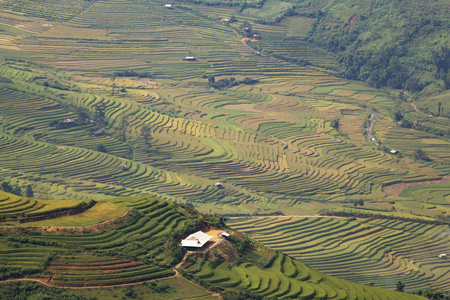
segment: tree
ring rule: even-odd
[[[215,82],[215,77],[214,76],[210,76],[209,75],[208,80],[210,86],[214,84]]]
[[[16,186],[12,189],[11,193],[19,196],[22,196],[22,191],[20,187]]]
[[[438,102],[438,116],[442,115],[441,114],[441,111],[442,103],[440,102]]]
[[[97,151],[99,152],[106,153],[108,152],[106,148],[103,144],[98,144],[96,148]]]
[[[431,160],[424,151],[419,148],[415,151],[414,151],[413,155],[415,159],[420,160],[431,161]]]
[[[7,182],[2,182],[1,187],[2,190],[6,192],[10,193],[12,192],[12,188],[10,184]]]
[[[404,289],[405,285],[400,281],[398,281],[396,285],[396,291],[403,292],[404,292]]]
[[[116,74],[114,74],[111,76],[112,86],[112,90],[111,95],[114,95],[115,89],[115,80]]]
[[[27,185],[25,193],[25,196],[30,198],[34,197],[34,193],[32,189],[31,185]]]
[[[86,122],[86,121],[89,117],[89,115],[87,109],[83,107],[77,107],[76,110],[76,112],[78,116],[78,122],[80,123],[81,127],[82,129],[83,127],[83,126]]]
[[[127,118],[124,117],[122,120],[121,127],[122,125],[122,138],[123,142],[126,142],[126,133],[129,123],[127,119]]]
[[[335,129],[338,130],[339,128],[340,123],[340,119],[339,118],[335,118],[331,120],[330,126]]]
[[[394,118],[396,122],[397,120],[397,122],[402,120],[403,118],[403,116],[401,112],[400,111],[396,111],[394,114]]]
[[[96,121],[97,122],[101,124],[103,124],[105,121],[105,114],[106,106],[104,103],[100,103],[94,107],[95,111],[95,115]]]
[[[149,141],[151,137],[150,132],[150,128],[146,125],[142,128],[141,132],[141,136],[144,140],[145,146],[145,152],[148,152],[149,145]]]

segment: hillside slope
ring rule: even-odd
[[[188,278],[192,278],[212,289],[222,289],[245,288],[255,294],[279,298],[286,297],[308,299],[365,299],[370,295],[382,299],[421,299],[421,297],[381,289],[348,282],[324,275],[291,258],[267,248],[233,231],[229,241],[222,238],[199,251],[191,251],[184,257],[185,250],[179,245],[180,238],[201,228],[222,228],[219,220],[206,215],[201,215],[194,210],[153,198],[116,198],[109,201],[131,208],[126,217],[104,226],[86,228],[80,231],[75,228],[42,226],[34,227],[15,226],[1,227],[0,243],[1,279],[24,278],[36,280],[50,286],[63,287],[97,287],[146,282],[158,278],[172,277],[177,273],[170,267],[181,262],[185,262],[181,270]],[[17,215],[21,215],[21,210],[18,206]]]
[[[343,77],[365,81],[374,87],[387,86],[415,91],[424,89],[441,91],[450,88],[450,79],[448,72],[450,65],[450,20],[448,16],[450,12],[450,4],[449,0],[431,1],[407,0],[403,1],[381,0],[358,1],[350,0],[332,0],[320,11],[313,29],[309,36],[309,40],[336,54],[341,66],[340,73]]]

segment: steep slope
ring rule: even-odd
[[[330,2],[322,9],[310,34],[309,40],[336,54],[341,66],[340,74],[347,78],[361,80],[366,82],[375,87],[387,86],[415,91],[424,89],[441,91],[450,88],[450,78],[448,74],[450,63],[450,21],[448,17],[450,10],[450,2],[446,0],[436,1],[427,1],[411,0],[401,1],[391,0],[347,1],[338,0]]]
[[[126,217],[111,223],[107,226],[89,227],[80,232],[75,228],[53,227],[51,233],[48,226],[31,227],[17,226],[1,227],[0,243],[1,279],[22,278],[32,279],[55,287],[95,287],[139,283],[175,275],[174,269],[170,268],[181,261],[183,274],[213,289],[245,288],[256,294],[278,298],[327,299],[365,299],[370,295],[382,299],[422,299],[418,297],[348,282],[324,275],[285,255],[269,249],[235,232],[227,239],[221,239],[208,243],[204,249],[189,252],[182,261],[184,250],[179,244],[181,237],[202,228],[223,228],[218,219],[205,215],[201,215],[194,210],[154,198],[117,198],[109,201],[131,208]],[[21,210],[18,206],[17,215],[21,215]]]

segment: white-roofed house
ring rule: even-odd
[[[213,237],[208,235],[201,231],[199,231],[190,235],[186,238],[181,241],[181,246],[186,247],[202,248],[204,245]]]

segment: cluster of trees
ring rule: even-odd
[[[41,268],[35,268],[29,267],[25,268],[6,266],[0,266],[0,280],[5,280],[11,278],[17,278],[42,272],[44,270]],[[0,291],[1,289],[1,285],[0,285]],[[12,298],[10,299],[14,299],[16,298]]]
[[[232,87],[241,84],[248,84],[246,85],[257,83],[258,81],[257,79],[253,78],[247,77],[240,81],[238,81],[233,77],[227,78],[223,78],[217,81],[216,80],[214,76],[209,76],[208,79],[209,86],[214,88],[215,89],[223,89]]]
[[[338,130],[339,130],[340,123],[340,119],[338,118],[333,118],[330,123],[330,126],[335,129]]]
[[[428,156],[423,150],[419,148],[420,149],[415,150],[413,154],[414,158],[417,160],[431,161],[431,160]]]
[[[45,299],[54,299],[77,300],[94,300],[97,298],[90,298],[82,296],[77,295],[65,289],[49,288],[41,284],[36,283],[32,282],[8,282],[0,284],[0,293],[3,299]],[[0,274],[2,272],[0,269]]]
[[[147,78],[151,78],[153,75],[153,73],[149,72],[132,70],[128,69],[126,69],[122,71],[117,71],[113,73],[112,77],[132,77]]]
[[[426,125],[420,123],[420,122],[416,121],[412,121],[404,117],[404,116],[400,110],[396,109],[393,113],[393,117],[396,122],[400,122],[401,120],[401,127],[406,128],[411,128],[417,130],[427,132],[436,135],[440,136],[444,136],[449,135],[449,132],[445,130]],[[443,111],[442,104],[440,101],[438,104],[438,108],[439,114]]]
[[[357,200],[355,200],[354,199],[353,204],[355,207],[359,205],[360,206],[364,206],[364,201],[361,199]]]
[[[32,198],[34,195],[33,189],[32,189],[31,185],[27,185],[25,188],[25,193],[23,193],[22,189],[18,186],[17,185],[13,186],[8,182],[4,181],[0,184],[0,189],[8,193],[14,194],[20,196],[24,196]]]
[[[443,292],[437,291],[424,290],[420,290],[415,294],[434,300],[450,300],[450,295],[442,293]]]

